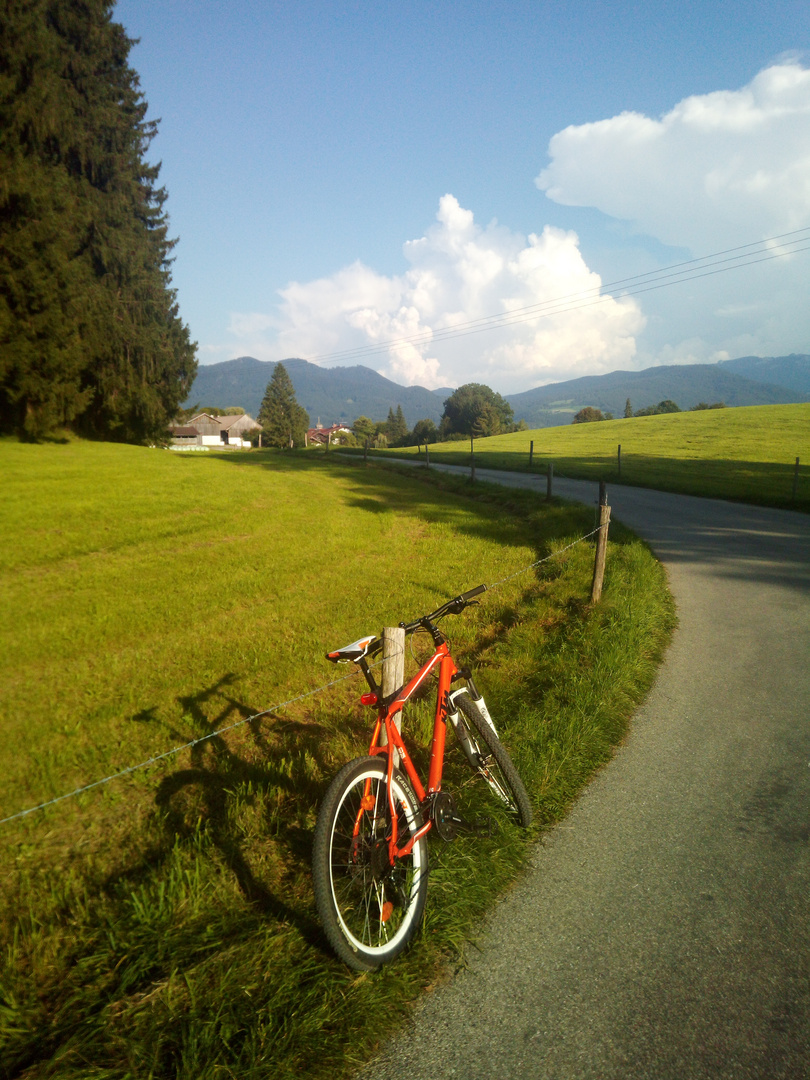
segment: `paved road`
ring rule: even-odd
[[[608,492],[614,515],[646,538],[666,566],[681,621],[654,688],[614,760],[588,787],[567,819],[536,848],[531,871],[499,907],[471,952],[469,967],[424,1000],[406,1034],[388,1046],[362,1077],[386,1080],[457,1077],[467,1080],[750,1080],[807,1080],[810,1076],[810,517],[614,485]],[[594,503],[595,484],[558,480],[554,493]],[[546,484],[515,473],[515,483]]]

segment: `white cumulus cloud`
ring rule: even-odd
[[[275,356],[323,357],[323,363],[362,363],[375,367],[396,381],[433,387],[482,380],[507,393],[574,375],[603,372],[633,361],[636,335],[644,323],[634,300],[604,297],[599,304],[552,314],[526,310],[562,297],[576,298],[598,294],[600,279],[583,261],[576,234],[549,227],[526,238],[494,223],[482,228],[471,213],[449,194],[441,199],[435,222],[421,238],[405,243],[404,252],[409,268],[401,275],[386,277],[357,262],[329,277],[305,283],[293,282],[280,292]],[[349,355],[349,350],[380,346],[380,353]],[[493,320],[497,325],[481,330],[476,320]]]
[[[765,68],[744,89],[687,97],[659,119],[632,112],[562,130],[549,143],[550,164],[539,174],[536,183],[553,200],[564,205],[593,206],[613,217],[633,222],[640,230],[672,246],[685,247],[698,255],[794,230],[810,224],[810,72],[794,61]]]

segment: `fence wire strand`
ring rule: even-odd
[[[360,674],[359,669],[332,681],[220,728],[95,781],[41,803],[0,819],[1,826],[22,818],[131,774],[243,726],[304,700],[319,694]],[[548,561],[558,557],[567,551],[590,538],[606,526],[600,526],[561,548],[487,586],[488,592]],[[381,660],[369,666],[373,669],[382,665]]]
[[[42,803],[4,818],[0,820],[2,825],[53,805],[62,801],[82,794],[90,790],[132,773],[156,763],[265,716],[279,711],[293,704],[318,694],[358,675],[360,671],[356,671],[312,690],[272,706],[262,711],[224,726],[204,735],[98,780]]]
[[[601,525],[567,545],[515,572],[486,587],[490,591],[511,580],[528,572],[534,568],[542,564],[560,556],[566,551],[589,539],[607,526]]]

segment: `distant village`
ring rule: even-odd
[[[203,451],[214,449],[244,449],[256,445],[261,446],[261,425],[247,413],[216,415],[206,412],[200,412],[186,421],[172,425],[169,429],[171,438],[170,448],[174,450]],[[316,426],[308,429],[305,435],[305,445],[329,445],[340,437],[351,433],[351,428],[343,423],[336,423],[324,428],[319,422]]]

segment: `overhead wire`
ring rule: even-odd
[[[311,362],[320,363],[362,358],[404,346],[422,346],[522,323],[551,317],[619,299],[765,262],[810,250],[810,226],[716,252],[706,256],[684,261],[641,274],[619,279],[573,293],[565,294],[532,304],[434,330],[428,330],[342,350],[308,357]],[[774,251],[766,245],[778,244],[781,250]],[[620,290],[618,298],[609,291]]]

